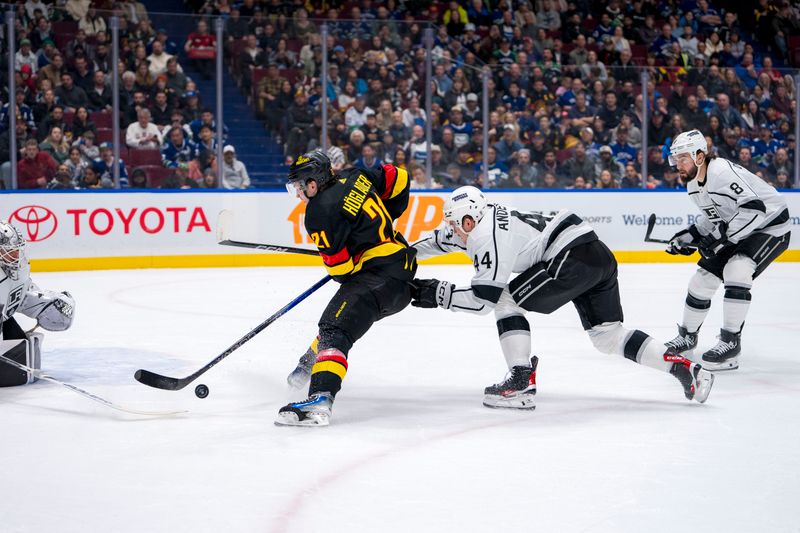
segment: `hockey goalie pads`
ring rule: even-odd
[[[0,353],[6,357],[36,370],[41,370],[41,345],[43,338],[43,334],[39,333],[30,333],[27,339],[22,339],[0,340]],[[37,380],[32,374],[18,369],[0,361],[0,387],[5,387],[29,384]]]

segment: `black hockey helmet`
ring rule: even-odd
[[[304,190],[309,180],[314,180],[320,188],[327,183],[333,180],[334,176],[330,159],[322,150],[314,150],[298,157],[291,166],[289,170],[288,181],[287,185],[293,188],[298,185]]]

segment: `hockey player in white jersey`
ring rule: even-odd
[[[40,369],[40,352],[43,334],[36,332],[26,333],[14,319],[16,312],[37,320],[37,325],[46,330],[53,331],[62,331],[68,329],[72,322],[75,303],[69,292],[58,293],[38,288],[31,280],[29,263],[25,254],[25,241],[17,229],[6,221],[0,221],[0,324],[0,354],[13,360],[35,369]],[[0,360],[0,387],[26,384],[35,380],[32,376]]]
[[[686,398],[705,402],[713,384],[713,375],[665,346],[640,330],[631,330],[624,327],[617,278],[617,263],[612,253],[598,238],[593,229],[575,214],[563,209],[553,216],[519,211],[499,204],[489,205],[485,196],[475,187],[467,186],[454,190],[444,207],[444,220],[453,229],[441,228],[428,238],[414,245],[419,259],[454,251],[464,251],[472,260],[476,272],[469,286],[457,287],[451,283],[434,279],[414,281],[412,305],[427,308],[439,307],[453,311],[483,314],[494,311],[502,350],[510,370],[510,376],[506,381],[485,388],[484,404],[490,407],[534,408],[536,358],[531,359],[530,326],[524,315],[530,311],[548,314],[572,301],[595,348],[604,353],[623,355],[630,360],[674,375],[682,384]]]
[[[699,330],[709,310],[712,298],[720,284],[724,283],[723,323],[718,342],[702,355],[702,366],[710,370],[732,370],[738,368],[741,349],[741,333],[750,304],[753,281],[773,261],[788,248],[790,237],[790,216],[785,200],[775,189],[741,166],[709,153],[705,138],[697,129],[679,134],[671,145],[669,163],[677,167],[681,181],[686,184],[689,197],[698,207],[701,213],[694,224],[673,235],[667,253],[690,255],[698,248],[701,254],[697,271],[690,280],[678,336],[666,344],[677,352],[689,354],[697,345]]]

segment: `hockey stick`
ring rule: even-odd
[[[663,239],[659,239],[651,237],[652,232],[656,224],[656,214],[652,213],[648,219],[647,227],[645,236],[644,241],[647,242],[660,243],[667,244],[671,241]]]
[[[301,302],[330,280],[331,276],[325,276],[266,320],[257,326],[208,363],[195,372],[183,378],[177,378],[165,376],[143,369],[136,370],[134,378],[141,383],[148,386],[165,390],[180,390],[209,370],[221,361]]]
[[[62,386],[78,394],[112,409],[133,414],[151,416],[166,416],[182,414],[189,411],[166,411],[162,412],[148,411],[144,411],[128,408],[114,403],[69,383],[61,381],[38,370],[29,367],[4,356],[0,354],[0,360],[23,371],[30,373],[36,378]]]
[[[245,242],[229,239],[230,230],[233,225],[233,212],[229,210],[223,210],[219,213],[217,225],[217,236],[218,244],[228,246],[256,249],[265,251],[287,253],[294,253],[298,254],[318,256],[319,254],[316,250],[277,245]]]

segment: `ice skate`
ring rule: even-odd
[[[287,382],[291,387],[299,389],[303,388],[307,386],[311,376],[312,369],[317,360],[317,355],[310,347],[305,354],[301,356],[296,367],[287,377]]]
[[[511,369],[510,374],[505,381],[485,388],[483,405],[492,408],[535,409],[534,399],[536,392],[536,369],[538,362],[538,357],[534,356],[531,360],[531,366],[515,366]]]
[[[665,360],[673,363],[670,373],[678,379],[684,388],[684,394],[688,400],[694,399],[700,403],[704,403],[710,393],[714,379],[714,375],[699,364],[693,363],[681,355],[669,352],[664,355]]]
[[[679,325],[678,328],[679,332],[677,336],[666,343],[667,348],[671,351],[678,354],[684,354],[691,357],[693,349],[697,347],[699,329],[693,333],[689,333],[685,327]]]
[[[721,329],[717,344],[703,354],[702,359],[703,367],[711,371],[724,371],[737,369],[739,365],[738,361],[738,357],[741,351],[741,334]]]
[[[285,406],[280,409],[275,424],[281,426],[325,426],[329,425],[333,399],[330,393],[326,392],[312,393],[305,401],[291,403]]]

